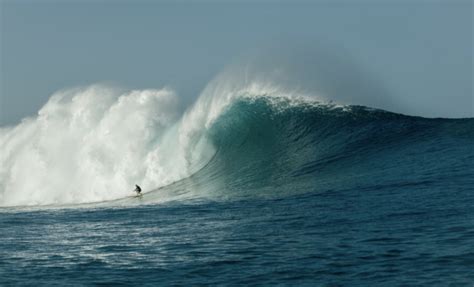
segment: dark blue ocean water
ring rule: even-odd
[[[214,125],[208,134],[218,151],[211,161],[194,175],[168,186],[148,192],[141,198],[129,198],[112,202],[77,206],[13,207],[0,209],[0,285],[181,285],[383,286],[474,286],[474,119],[447,120],[410,117],[359,107],[334,108],[270,103],[264,100],[236,102]],[[158,202],[163,195],[177,195],[170,201]]]

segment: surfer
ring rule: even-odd
[[[136,195],[141,195],[141,187],[136,184],[135,187],[136,187],[134,191],[138,194]]]

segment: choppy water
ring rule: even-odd
[[[380,285],[471,286],[474,279],[474,229],[472,211],[472,191],[457,191],[455,197],[444,191],[405,187],[393,187],[388,189],[375,189],[329,191],[272,199],[243,200],[231,202],[210,202],[174,203],[126,208],[82,209],[2,213],[0,223],[2,230],[0,245],[0,285],[100,284],[191,285],[223,284],[228,285],[252,284],[259,285]]]
[[[174,155],[190,164],[189,173],[163,179],[162,166],[150,165],[128,177],[109,177],[104,168],[106,164],[115,163],[110,151],[118,152],[117,159],[137,160],[123,153],[128,147],[109,146],[109,150],[96,148],[96,144],[84,136],[83,144],[69,151],[77,155],[102,177],[94,183],[107,188],[101,202],[97,192],[80,183],[88,200],[77,200],[81,190],[74,187],[60,189],[60,193],[49,197],[48,189],[32,189],[20,184],[18,193],[10,194],[3,189],[0,213],[0,285],[130,285],[231,285],[426,286],[473,286],[474,275],[474,119],[429,119],[405,116],[358,106],[323,105],[285,98],[253,95],[233,100],[210,121],[198,121],[191,111],[177,125],[164,125],[165,133],[154,140],[153,133],[147,143],[130,149],[149,147],[159,159],[175,147]],[[12,184],[27,155],[34,154],[42,163],[33,167],[41,171],[48,164],[56,176],[64,165],[50,153],[40,134],[30,138],[27,144],[17,144],[29,133],[27,123],[3,133],[18,140],[3,139],[10,153],[3,160],[2,178]],[[154,177],[169,183],[155,189],[148,189],[142,198],[125,197],[130,194],[110,187],[121,184],[141,177],[150,185]],[[73,173],[63,175],[75,183],[86,173]],[[123,175],[123,165],[112,164],[109,169]],[[157,126],[144,123],[143,129],[156,130]],[[149,165],[151,154],[140,152]],[[100,185],[107,180],[116,180],[113,185]],[[196,123],[201,129],[189,128],[190,122]],[[43,179],[32,174],[33,182]],[[183,152],[183,147],[190,148],[192,153]],[[66,182],[55,180],[55,187]],[[37,124],[45,130],[45,121]]]

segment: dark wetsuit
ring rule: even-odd
[[[141,194],[141,188],[137,185],[135,185],[136,187],[134,191],[139,195]]]

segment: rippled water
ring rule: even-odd
[[[271,199],[257,199],[228,202],[194,201],[120,208],[44,210],[4,210],[0,215],[0,285],[67,285],[76,284],[95,285],[99,284],[200,285],[214,284],[235,285],[245,284],[270,285],[400,285],[446,286],[452,283],[458,286],[472,286],[474,279],[474,216],[472,212],[473,190],[453,192],[408,187],[385,189],[373,189],[361,190],[331,191]]]

